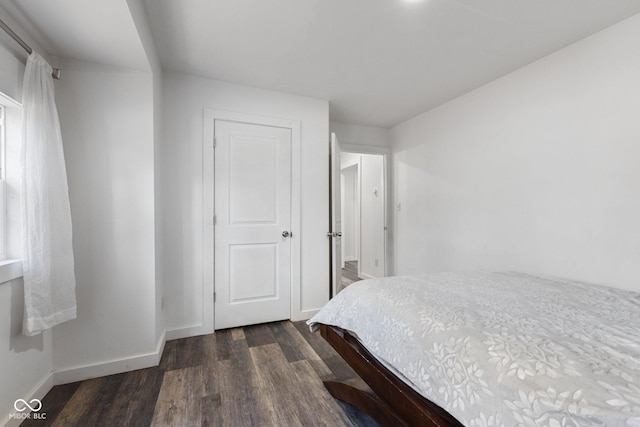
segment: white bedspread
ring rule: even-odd
[[[444,273],[363,281],[352,284],[330,301],[309,323],[313,328],[316,322],[337,326],[352,332],[382,362],[393,367],[417,391],[449,412],[466,426],[577,426],[640,426],[640,294],[610,288],[516,273],[481,273]]]

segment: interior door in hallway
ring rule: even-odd
[[[291,265],[291,160],[292,137],[291,129],[271,126],[216,120],[214,125],[215,141],[215,193],[214,198],[216,219],[215,224],[214,262],[215,298],[215,329],[221,329],[286,319],[290,319]]]

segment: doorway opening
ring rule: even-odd
[[[329,181],[330,195],[329,199],[330,229],[327,235],[331,241],[329,246],[331,279],[330,284],[330,299],[355,280],[384,277],[391,273],[388,239],[388,193],[389,189],[388,170],[390,151],[385,147],[369,146],[357,144],[340,144],[336,134],[332,132],[329,146]],[[343,270],[345,278],[343,282]]]
[[[346,151],[341,152],[340,158],[341,200],[341,219],[342,231],[341,248],[342,258],[341,262],[342,272],[342,278],[339,291],[357,280],[382,277],[386,275],[386,220],[385,209],[386,203],[385,160],[383,154],[368,154]]]

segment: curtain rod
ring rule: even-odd
[[[0,18],[0,27],[20,45],[29,54],[33,53],[33,49],[20,37]],[[57,68],[53,68],[52,77],[57,80],[60,80],[61,74],[61,70]]]

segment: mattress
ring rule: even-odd
[[[511,272],[458,272],[367,280],[354,283],[341,292],[308,322],[313,331],[319,323],[340,327],[352,333],[383,363],[423,396],[440,406],[466,426],[640,426],[640,293],[570,281]]]

